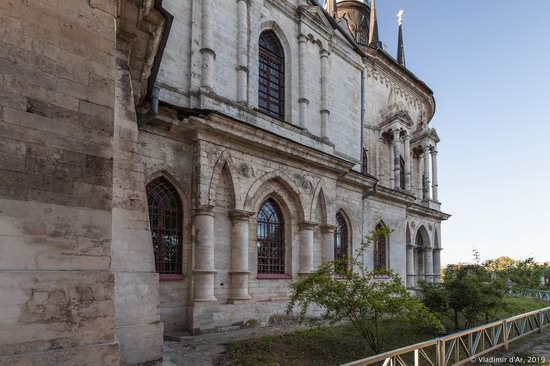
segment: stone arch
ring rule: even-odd
[[[277,170],[266,174],[256,180],[252,185],[248,191],[244,202],[243,209],[249,211],[255,212],[258,205],[258,201],[267,194],[266,189],[261,189],[265,186],[268,190],[273,187],[266,187],[271,182],[283,189],[296,207],[296,212],[298,220],[301,222],[307,217],[309,217],[304,210],[303,200],[299,189],[292,180],[287,178],[281,171]]]
[[[261,34],[265,31],[270,30],[274,32],[283,47],[285,71],[284,79],[285,91],[284,89],[285,101],[284,112],[285,120],[290,121],[292,120],[292,84],[293,80],[292,75],[292,58],[293,60],[292,48],[289,41],[280,25],[274,20],[268,20],[261,23],[257,34],[253,35],[253,36],[257,43]],[[259,55],[259,47],[256,46],[255,57],[256,57],[252,64],[258,65]],[[254,98],[257,104],[257,94]]]
[[[415,245],[417,245],[418,247],[417,239],[420,235],[421,239],[422,237],[423,247],[432,247],[431,242],[428,231],[424,225],[422,225],[418,228],[416,236],[415,237]]]
[[[233,203],[233,207],[240,207],[242,204],[242,197],[239,188],[240,187],[239,182],[238,174],[232,159],[228,151],[224,150],[220,155],[215,165],[214,166],[209,185],[208,199],[209,205],[214,205],[218,183],[223,174],[226,174],[232,194]]]
[[[326,193],[328,192],[327,188],[326,183],[324,179],[320,179],[315,189],[313,194],[313,198],[310,209],[310,221],[320,221],[321,225],[333,224],[336,213],[331,202],[327,200]],[[319,203],[321,206],[321,217],[317,218],[312,217]]]
[[[341,208],[335,213],[334,217],[337,228],[336,234],[338,231],[338,225],[339,227],[337,216],[341,217],[344,221],[346,233],[345,232],[346,238],[346,246],[347,246],[345,255],[350,259],[353,255],[353,249],[354,251],[353,242],[353,230],[352,223],[349,216],[345,210],[345,209]],[[334,245],[336,250],[336,236]]]
[[[160,169],[146,175],[145,182],[145,187],[151,182],[157,178],[162,177],[166,178],[171,185],[176,189],[179,195],[185,210],[185,208],[189,202],[189,195],[182,187],[179,182],[175,177],[173,173],[168,170],[169,169],[163,168],[165,169]]]

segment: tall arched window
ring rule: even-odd
[[[336,215],[336,225],[334,245],[334,256],[335,260],[339,260],[348,258],[349,238],[349,232],[347,223],[342,213],[338,212]]]
[[[416,257],[417,261],[416,266],[417,271],[416,271],[418,275],[423,275],[424,273],[424,242],[423,237],[420,231],[420,229],[417,233],[415,240],[416,250]]]
[[[285,255],[284,232],[284,226],[282,214],[276,202],[272,199],[268,199],[262,205],[257,216],[257,244],[258,274],[272,274],[285,275]]]
[[[388,240],[388,236],[380,236],[376,242],[374,248],[374,270],[387,270],[387,258]],[[384,227],[381,223],[376,226],[376,230],[382,229]]]
[[[259,109],[268,114],[278,118],[284,118],[284,53],[281,44],[273,31],[268,30],[263,32],[260,36],[259,43],[259,82],[258,95]]]
[[[404,190],[405,188],[405,162],[402,156],[400,156],[400,188]]]
[[[183,212],[180,198],[176,190],[165,177],[159,177],[148,184],[146,188],[148,203],[150,224],[154,253],[156,270],[159,274],[168,275],[182,275],[182,234]]]

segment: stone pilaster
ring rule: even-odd
[[[378,141],[377,158],[377,176],[380,181],[383,181],[384,177],[383,160],[384,155],[385,139],[381,136],[380,136]]]
[[[425,267],[424,265],[425,271],[425,280],[428,282],[433,282],[433,274],[434,276],[433,270],[434,266],[433,255],[433,248],[428,247],[424,249]]]
[[[415,281],[414,260],[414,252],[415,246],[413,245],[407,245],[406,248],[406,268],[407,278],[406,283],[408,288],[414,287],[416,285]]]
[[[194,281],[194,295],[193,300],[197,302],[217,301],[214,295],[214,281],[216,272],[214,268],[214,214],[211,206],[204,206],[195,210],[194,214],[195,234],[195,254]]]
[[[299,225],[300,229],[300,275],[305,275],[311,273],[313,270],[313,231],[317,224],[312,222],[304,222]]]
[[[432,165],[432,197],[434,201],[438,201],[438,181],[437,162],[437,156],[438,152],[437,150],[437,146],[434,146],[431,151]]]
[[[248,42],[248,0],[237,0],[238,27],[237,36],[237,56],[238,60],[237,71],[237,101],[241,103],[247,103],[248,83],[248,54],[247,50]]]
[[[404,137],[404,149],[405,171],[405,189],[408,191],[412,190],[411,189],[411,180],[412,172],[411,161],[410,140],[410,135],[407,133]]]
[[[428,200],[431,198],[430,195],[430,163],[429,159],[430,153],[428,147],[424,147],[424,179],[423,196],[424,200]]]
[[[330,54],[327,50],[323,49],[320,52],[321,76],[321,137],[327,140],[331,139],[330,138],[329,125],[329,120],[330,112],[328,109],[328,58]]]
[[[335,257],[334,246],[334,234],[337,226],[331,225],[324,225],[321,227],[322,235],[322,257],[323,263],[334,261]]]
[[[201,47],[200,51],[201,55],[201,88],[213,89],[214,71],[215,52],[213,48],[213,0],[202,0],[202,13],[201,22],[202,28]]]
[[[231,247],[231,284],[230,293],[228,301],[234,303],[251,299],[248,289],[249,267],[249,259],[248,255],[249,241],[249,219],[256,213],[247,211],[233,210],[229,212],[233,224],[232,228]]]
[[[390,188],[396,188],[395,179],[395,141],[391,140],[393,141],[390,141],[389,152],[390,156],[389,161],[389,174]]]
[[[307,110],[309,103],[309,101],[306,96],[306,68],[307,46],[307,38],[305,35],[301,35],[298,37],[299,49],[298,61],[299,63],[299,124],[301,128],[307,128],[306,124],[307,118]]]

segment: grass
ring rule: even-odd
[[[225,352],[216,360],[216,366],[256,366],[260,365],[273,366],[314,366],[337,365],[370,356],[374,354],[368,347],[355,329],[350,325],[337,325],[317,328],[301,331],[297,331],[281,335],[262,337],[227,343]],[[387,341],[385,351],[394,349],[434,338],[435,334],[419,328],[409,323],[394,323],[384,324]],[[498,318],[504,318],[549,306],[549,303],[532,299],[509,297],[506,301],[506,305],[499,311]]]

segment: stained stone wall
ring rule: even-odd
[[[0,294],[0,365],[25,364],[64,365],[87,364],[118,364],[119,347],[115,337],[114,277],[110,270],[111,265],[113,154],[114,91],[115,79],[115,6],[107,2],[91,1],[0,1]]]

